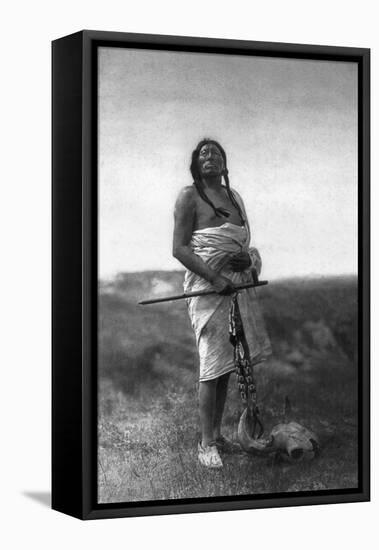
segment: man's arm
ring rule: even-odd
[[[173,241],[173,256],[183,264],[188,269],[211,283],[217,293],[228,294],[233,291],[233,285],[231,281],[225,277],[221,276],[207,265],[203,260],[192,251],[190,243],[196,218],[196,208],[195,191],[193,187],[188,186],[181,191],[176,202],[174,214],[175,221]]]

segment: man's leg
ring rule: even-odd
[[[214,380],[199,382],[199,403],[200,419],[202,435],[202,439],[201,443],[203,448],[209,445],[214,439],[214,428],[216,404],[216,390],[218,379],[214,379]]]
[[[230,372],[222,376],[217,379],[216,391],[215,406],[215,410],[213,426],[213,435],[214,439],[220,437],[221,433],[221,426],[223,413],[227,394],[228,383],[230,375]]]

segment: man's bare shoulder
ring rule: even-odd
[[[182,188],[179,193],[176,202],[176,208],[182,209],[185,208],[194,208],[196,204],[196,190],[193,185],[189,185]]]
[[[236,195],[241,198],[241,197],[237,190],[233,187],[233,189],[231,186],[230,190],[231,188],[232,193]]]
[[[233,194],[237,199],[238,200],[243,204],[243,200],[241,196],[238,191],[234,188],[231,188],[231,190]]]
[[[187,200],[195,199],[196,193],[196,188],[193,186],[195,185],[187,185],[182,188],[179,193],[178,198],[183,198]]]

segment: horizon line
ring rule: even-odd
[[[282,281],[298,279],[302,279],[343,278],[358,278],[358,273],[348,272],[350,273],[345,273],[313,274],[304,274],[288,275],[272,277],[268,280]],[[161,273],[185,273],[187,269],[143,269],[145,270],[127,271],[119,271],[111,275],[103,277],[98,277],[98,283],[103,282],[111,282],[115,280],[118,276],[127,275],[136,275],[144,273],[152,273],[156,272]]]

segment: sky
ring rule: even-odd
[[[153,269],[179,269],[184,268],[172,255],[173,210],[176,198],[181,188],[192,183],[189,167],[192,150],[204,136],[220,141],[226,152],[231,186],[237,190],[244,200],[252,231],[252,245],[258,247],[263,260],[262,278],[272,279],[297,276],[357,274],[357,63],[146,50],[107,47],[99,49],[98,109],[99,169],[99,278],[110,278],[121,272],[132,272]]]

